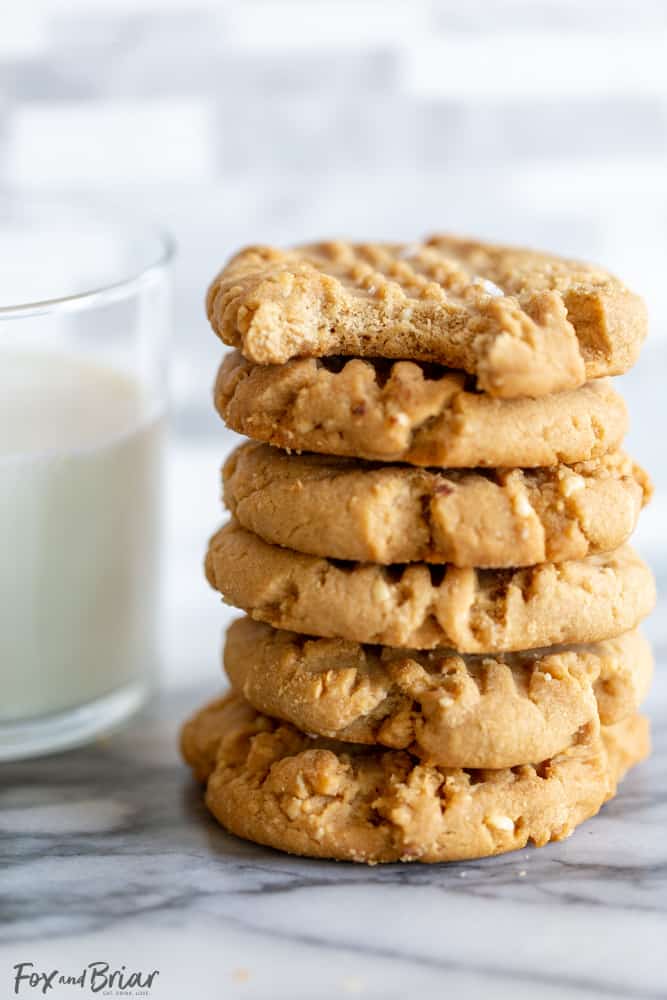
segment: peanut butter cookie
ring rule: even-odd
[[[269,542],[314,555],[384,564],[421,561],[484,568],[532,565],[544,561],[558,562],[610,550],[624,543],[635,528],[640,509],[650,498],[651,488],[647,475],[624,454],[617,451],[588,462],[533,470],[507,469],[436,472],[399,465],[375,465],[356,460],[309,454],[291,455],[267,445],[247,443],[232,453],[223,470],[225,504],[241,525]]]
[[[213,281],[207,294],[207,313],[214,330],[226,343],[240,348],[249,360],[262,364],[278,364],[302,356],[350,355],[433,361],[474,374],[479,388],[497,397],[541,396],[583,384],[588,379],[625,372],[634,362],[646,333],[646,311],[642,300],[606,271],[590,265],[524,249],[499,246],[448,236],[436,236],[416,245],[327,242],[286,250],[263,246],[250,247],[237,254]]]
[[[198,778],[207,782],[206,804],[214,815],[232,834],[294,854],[370,863],[400,861],[434,862],[464,860],[516,850],[531,842],[538,846],[567,837],[580,822],[595,814],[614,791],[625,772],[649,753],[648,722],[637,715],[597,733],[585,726],[566,750],[537,764],[493,770],[443,768],[423,762],[406,751],[371,748],[308,737],[292,726],[262,715],[233,693],[206,706],[182,728],[182,752]]]
[[[232,521],[211,538],[206,561],[207,578],[226,602],[275,627],[323,637],[340,637],[357,642],[426,649],[444,645],[460,652],[479,653],[526,649],[562,643],[591,642],[616,636],[635,627],[651,610],[656,596],[652,574],[646,565],[627,544],[609,554],[590,556],[582,560],[511,570],[485,570],[419,563],[385,567],[369,563],[339,562],[268,544]]]
[[[299,359],[283,365],[260,366],[246,360],[238,351],[225,358],[217,377],[214,397],[217,409],[230,428],[251,438],[287,449],[443,468],[500,467],[536,467],[590,460],[618,448],[627,429],[627,414],[624,402],[605,378],[542,398],[504,400],[470,390],[462,373],[412,362],[390,362],[356,359]]]
[[[546,759],[569,747],[582,725],[613,724],[635,713],[647,692],[652,673],[652,657],[649,644],[637,630],[596,644],[552,647],[535,651],[481,656],[461,655],[442,648],[429,652],[363,645],[339,639],[311,638],[243,618],[234,622],[227,632],[224,659],[226,672],[234,687],[259,711],[290,722],[304,732],[343,741],[406,749],[422,759],[448,767],[497,768]]]

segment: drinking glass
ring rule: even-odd
[[[170,322],[170,264],[174,248],[170,237],[102,205],[11,201],[0,207],[0,529],[4,535],[0,565],[0,760],[18,759],[78,745],[118,724],[141,706],[156,674],[158,642],[161,471],[165,420],[167,348]]]

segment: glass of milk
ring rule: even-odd
[[[100,206],[0,203],[0,653],[0,760],[18,759],[74,746],[106,731],[134,712],[142,704],[156,671],[162,457],[165,416],[166,349],[170,323],[169,270],[173,249],[170,238]]]

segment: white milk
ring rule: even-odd
[[[0,351],[0,529],[3,533],[0,560],[0,722],[16,721],[79,706],[147,675],[154,667],[160,469],[162,417],[136,379],[87,360],[66,355]]]

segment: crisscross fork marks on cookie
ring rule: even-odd
[[[583,384],[588,379],[626,370],[635,360],[647,328],[644,304],[614,277],[597,268],[536,252],[500,247],[449,237],[437,237],[417,245],[327,242],[289,250],[253,246],[237,254],[210,285],[206,309],[214,329],[227,344],[240,347],[248,359],[261,364],[278,364],[299,356],[342,354],[434,361],[475,374],[480,389],[500,397],[539,396]]]

